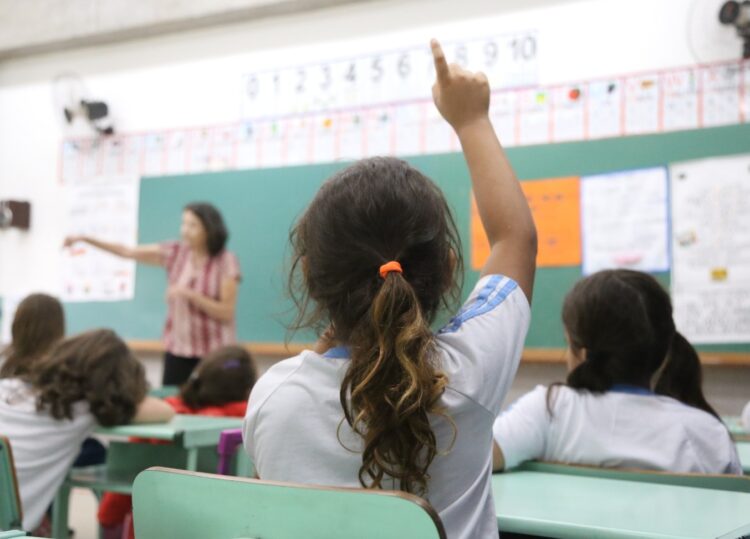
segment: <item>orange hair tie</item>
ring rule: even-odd
[[[399,262],[395,261],[390,261],[380,266],[379,273],[381,278],[385,279],[388,273],[393,272],[403,273],[402,267]]]

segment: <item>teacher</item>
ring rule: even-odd
[[[65,239],[65,246],[69,247],[77,242],[83,242],[118,256],[146,264],[162,266],[166,269],[168,282],[167,295],[168,312],[163,337],[166,350],[162,385],[180,385],[186,381],[202,356],[219,347],[236,342],[235,310],[239,283],[241,278],[237,256],[225,249],[228,233],[221,214],[213,205],[201,201],[186,205],[183,211],[180,232],[181,240],[132,247],[103,241],[87,236],[70,236]]]

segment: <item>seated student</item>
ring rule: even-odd
[[[696,351],[675,328],[669,295],[654,278],[646,274],[628,270],[607,270],[584,278],[575,285],[564,301],[562,317],[569,344],[569,373],[565,384],[555,384],[548,388],[540,386],[522,397],[497,419],[494,425],[494,471],[510,468],[531,459],[608,467],[635,468],[678,472],[723,473],[740,474],[741,470],[736,451],[728,431],[704,397],[701,388],[701,367]]]
[[[34,363],[43,357],[46,352],[58,341],[63,338],[65,330],[65,322],[63,308],[60,302],[54,297],[44,294],[31,294],[19,303],[15,313],[11,327],[12,342],[2,355],[0,369],[0,378],[11,378],[25,375],[30,372]]]
[[[535,228],[525,197],[487,117],[490,93],[486,77],[447,64],[439,44],[432,42],[438,83],[432,88],[436,107],[455,130],[463,148],[484,226],[492,250],[479,280],[461,312],[436,336],[429,327],[443,306],[458,291],[461,245],[445,196],[433,182],[403,160],[382,157],[362,160],[337,173],[323,185],[293,230],[292,241],[300,293],[300,325],[331,328],[325,337],[337,345],[322,353],[307,351],[275,365],[260,378],[251,395],[243,430],[244,445],[261,479],[376,489],[398,489],[425,497],[438,512],[449,538],[498,538],[497,522],[491,494],[491,426],[518,366],[529,321],[536,252]]]
[[[201,362],[185,384],[181,387],[179,395],[164,399],[180,414],[189,414],[234,417],[244,417],[250,392],[257,379],[257,370],[252,357],[242,346],[230,345],[215,350],[207,355]]]
[[[750,430],[750,402],[748,402],[743,411],[742,416],[742,423],[745,429],[746,429]]]
[[[179,395],[166,398],[165,401],[179,414],[188,414],[231,417],[245,417],[249,394],[257,378],[257,371],[252,357],[244,348],[234,345],[222,347],[210,353],[200,361],[188,380],[181,388]],[[104,527],[106,537],[122,537],[122,526],[128,513],[132,511],[131,496],[107,492],[103,497],[99,507],[98,518],[100,525]],[[132,524],[128,531],[128,536],[133,538]]]
[[[0,379],[0,431],[9,438],[13,450],[23,513],[23,529],[30,531],[37,528],[80,449],[82,441],[99,425],[110,426],[132,422],[167,422],[174,414],[171,407],[158,399],[146,396],[147,384],[143,367],[120,338],[111,330],[95,330],[61,341],[44,357],[36,363],[33,371],[20,377]]]

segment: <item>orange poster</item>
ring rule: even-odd
[[[531,209],[538,233],[538,250],[537,267],[573,266],[581,264],[580,218],[579,177],[571,177],[520,182]],[[489,245],[478,212],[475,199],[472,194],[471,211],[471,263],[473,269],[481,269],[489,255]]]

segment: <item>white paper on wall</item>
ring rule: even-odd
[[[699,99],[696,70],[691,69],[668,72],[662,75],[661,80],[663,96],[663,130],[697,129],[699,125]]]
[[[659,118],[660,112],[660,88],[658,82],[658,75],[654,74],[630,77],[626,81],[625,90],[625,108],[624,112],[625,132],[631,135],[659,132],[660,126]]]
[[[706,66],[701,69],[703,86],[702,125],[708,127],[738,123],[740,119],[740,98],[741,64],[724,64],[713,66]]]
[[[367,110],[364,116],[366,124],[364,146],[366,155],[371,156],[393,155],[395,152],[395,132],[396,126],[394,109],[387,106],[385,107],[375,107]]]
[[[670,168],[672,211],[672,244],[673,260],[671,282],[675,320],[678,328],[691,342],[704,343],[750,342],[750,154],[734,157],[710,159],[673,164]]]
[[[588,136],[592,139],[620,136],[623,131],[623,94],[621,82],[615,79],[594,81],[588,84]]]
[[[548,91],[541,89],[532,89],[521,91],[519,95],[519,120],[518,141],[519,145],[545,144],[550,142],[551,114],[551,97]]]
[[[572,85],[555,88],[552,93],[553,107],[553,117],[552,121],[553,127],[552,137],[555,142],[582,140],[586,138],[586,121],[585,116],[586,112],[585,101],[586,97],[584,85]]]
[[[603,269],[622,268],[651,272],[666,271],[669,266],[668,227],[668,199],[667,172],[665,168],[660,167],[581,177],[581,217],[583,272],[587,275]]]
[[[93,183],[66,186],[68,221],[67,235],[88,235],[105,241],[128,245],[136,245],[137,238],[139,178],[131,176],[115,176],[99,179]],[[62,298],[66,301],[112,301],[132,299],[135,285],[135,262],[109,254],[83,243],[78,243],[62,253]]]
[[[518,93],[510,91],[493,92],[491,100],[489,113],[496,133],[501,143],[505,147],[509,147],[518,145],[517,135],[518,121]]]

